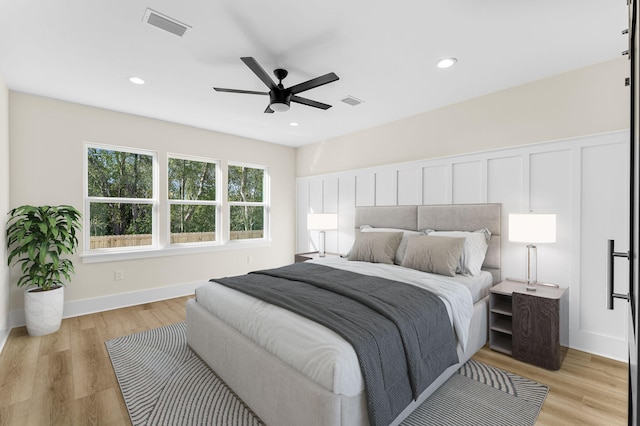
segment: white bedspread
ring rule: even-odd
[[[355,396],[363,390],[363,380],[354,348],[333,331],[301,316],[218,284],[209,282],[196,289],[196,298],[199,304],[222,320],[320,385],[337,394]],[[429,289],[444,301],[460,344],[464,347],[468,337],[469,323],[474,309],[468,277],[448,277],[420,272],[396,266],[347,261],[339,258],[328,258],[317,261],[330,266],[368,275],[374,275],[408,283]],[[485,281],[487,277],[478,277],[478,281]]]

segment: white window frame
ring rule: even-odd
[[[270,246],[270,187],[269,170],[268,166],[239,162],[230,162],[204,157],[158,151],[107,144],[95,143],[85,141],[83,145],[83,186],[84,209],[83,216],[84,230],[81,256],[83,263],[95,263],[211,252],[213,251],[240,250],[251,248],[262,248]],[[170,201],[181,204],[185,200],[168,200],[168,166],[169,158],[176,158],[216,163],[216,242],[186,243],[170,244]],[[153,156],[153,197],[148,199],[136,199],[109,197],[88,197],[88,152],[89,148],[111,150]],[[152,204],[152,245],[90,250],[90,203],[95,201]],[[263,203],[251,203],[233,202],[234,205],[245,205],[264,206],[264,223],[263,238],[254,238],[229,241],[229,227],[230,203],[228,199],[228,165],[263,169]]]
[[[153,250],[157,250],[159,246],[159,230],[158,223],[159,201],[159,184],[158,153],[155,151],[118,146],[84,142],[84,174],[83,178],[84,186],[83,190],[84,194],[84,229],[89,231],[84,231],[84,254],[91,254],[122,253]],[[153,198],[147,198],[101,197],[89,196],[88,191],[88,150],[92,148],[106,150],[151,156],[152,158],[152,177],[153,181],[152,186]],[[137,204],[148,204],[152,206],[152,244],[150,245],[115,248],[91,249],[91,235],[90,228],[91,224],[90,209],[91,203],[105,203],[107,202],[114,203]]]
[[[220,160],[203,157],[193,156],[174,153],[167,153],[166,166],[166,185],[167,191],[166,195],[167,201],[167,205],[165,209],[166,217],[166,224],[167,246],[172,248],[185,247],[192,247],[220,245],[222,242],[220,226],[221,220],[221,179],[221,164]],[[216,200],[174,200],[169,198],[169,165],[170,159],[176,159],[214,164],[215,170]],[[216,215],[214,228],[215,230],[215,241],[183,243],[171,243],[171,215],[170,210],[172,205],[211,205],[215,206]]]
[[[241,162],[230,161],[227,165],[227,176],[225,192],[227,205],[225,209],[227,226],[225,227],[229,237],[228,243],[233,244],[245,244],[252,241],[270,241],[270,186],[269,169],[267,166]],[[259,169],[263,170],[263,202],[248,202],[230,201],[228,191],[229,180],[228,175],[228,170],[231,166]],[[263,220],[263,238],[238,239],[230,240],[230,210],[232,206],[262,206],[264,215]]]

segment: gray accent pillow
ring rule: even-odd
[[[393,264],[396,252],[403,236],[403,232],[385,232],[365,233],[359,232],[356,236],[354,244],[348,256],[348,260],[353,261],[361,261],[373,263],[380,263]]]
[[[420,231],[416,231],[393,228],[378,228],[372,227],[368,225],[362,225],[360,228],[360,232],[402,232],[403,236],[399,245],[394,259],[394,264],[401,265],[405,254],[408,241],[408,237],[411,235],[420,235],[425,234]]]
[[[474,232],[454,231],[433,231],[429,230],[425,231],[426,234],[432,236],[455,237],[462,237],[466,239],[458,266],[456,272],[466,276],[477,276],[480,274],[491,236],[490,231],[486,228]]]
[[[424,235],[426,236],[409,236],[408,243],[402,265],[401,266],[426,272],[449,276],[455,276],[457,267],[461,256],[465,241],[465,238],[461,238]]]

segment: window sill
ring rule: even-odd
[[[234,240],[223,244],[207,245],[190,245],[174,246],[156,249],[137,249],[126,251],[108,251],[106,250],[83,254],[80,256],[84,264],[139,259],[173,256],[212,252],[270,247],[272,243],[264,238],[257,241],[246,241]]]

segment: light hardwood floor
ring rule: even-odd
[[[174,299],[98,313],[64,320],[60,331],[47,336],[29,338],[24,327],[13,330],[0,357],[0,425],[130,425],[127,412],[104,344],[105,340],[185,320],[184,306],[189,297]],[[519,362],[485,347],[476,355],[476,359],[548,385],[551,389],[538,420],[538,425],[626,425],[627,375],[626,364],[574,350],[569,350],[560,371],[550,371]]]
[[[546,385],[550,388],[536,425],[583,425],[604,426],[627,425],[627,399],[628,387],[627,364],[576,350],[568,349],[561,368],[556,371],[551,371],[515,360],[509,356],[490,350],[486,345],[473,358]]]

